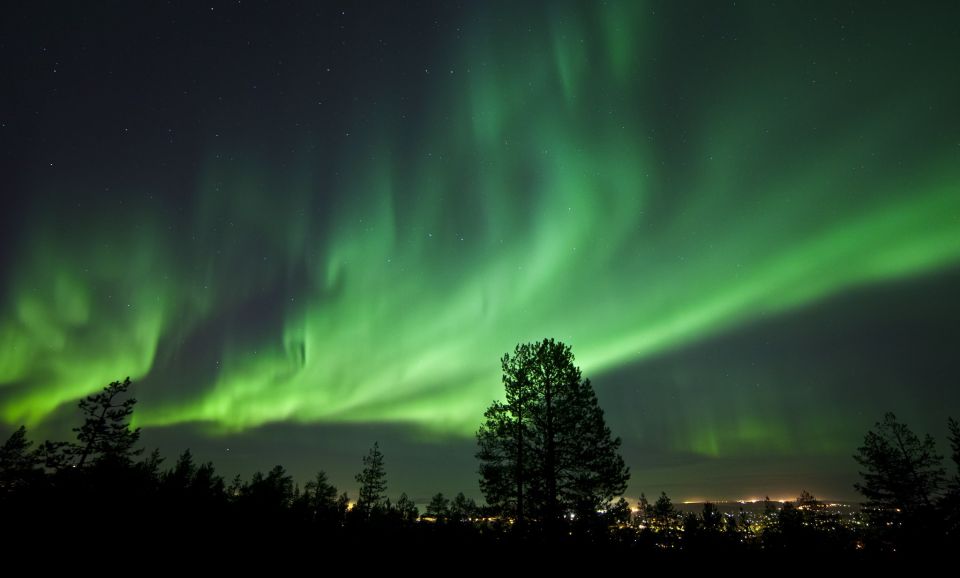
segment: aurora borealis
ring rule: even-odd
[[[281,454],[302,478],[321,466],[347,486],[363,449],[380,435],[393,490],[476,492],[472,439],[487,405],[501,393],[499,357],[517,343],[552,336],[571,345],[584,374],[591,378],[632,471],[631,493],[671,490],[679,497],[743,497],[746,492],[799,492],[798,478],[817,494],[849,498],[857,469],[850,456],[867,429],[889,409],[920,431],[942,434],[948,415],[960,416],[956,354],[960,336],[960,87],[955,60],[960,51],[957,4],[635,2],[565,3],[301,3],[294,7],[241,3],[60,6],[52,13],[22,5],[0,27],[10,83],[2,91],[3,189],[0,314],[0,419],[4,432],[23,423],[44,433],[68,428],[76,400],[127,374],[136,382],[136,424],[166,450],[191,446],[225,469],[262,469]],[[415,456],[458,454],[457,459],[426,467]],[[247,462],[220,451],[246,446]]]

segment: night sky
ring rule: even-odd
[[[933,433],[945,452],[946,417],[960,412],[960,3],[820,2],[303,2],[18,2],[5,7],[0,26],[0,435],[26,423],[34,439],[67,438],[78,417],[76,400],[128,375],[135,381],[135,424],[170,460],[187,446],[229,478],[281,463],[302,482],[320,468],[354,496],[361,455],[378,439],[385,454],[390,493],[425,501],[436,491],[479,496],[474,436],[486,407],[502,393],[499,358],[518,343],[552,336],[572,346],[578,364],[591,379],[632,474],[628,498],[667,490],[675,500],[795,496],[804,488],[823,498],[854,499],[858,468],[851,457],[868,429],[890,409],[917,431]]]

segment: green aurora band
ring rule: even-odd
[[[402,422],[429,436],[473,436],[485,406],[501,394],[499,358],[518,342],[552,336],[571,344],[580,365],[602,391],[604,373],[859,288],[950,269],[960,263],[960,151],[946,111],[960,101],[957,79],[931,84],[934,69],[913,58],[946,49],[933,43],[896,54],[874,23],[850,27],[843,40],[809,41],[804,52],[792,48],[805,31],[789,32],[791,15],[760,8],[737,9],[744,37],[685,52],[647,4],[482,8],[443,49],[450,65],[422,71],[426,100],[416,124],[404,119],[400,104],[383,104],[353,133],[335,156],[340,176],[333,185],[317,176],[310,142],[299,140],[296,160],[281,167],[249,139],[211,145],[189,205],[178,209],[144,197],[129,201],[121,219],[69,219],[69,210],[39,201],[28,218],[0,314],[0,418],[8,424],[36,423],[126,374],[141,383],[135,424],[154,427],[200,421],[215,433],[239,432],[278,420],[303,423]],[[747,406],[733,419],[682,424],[677,449],[708,455],[781,450],[791,433],[772,415]],[[57,197],[72,185],[60,181],[37,198]],[[212,335],[217,338],[201,352],[189,350]]]

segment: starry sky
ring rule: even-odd
[[[25,423],[36,439],[69,437],[79,398],[130,375],[144,442],[172,458],[187,446],[231,477],[282,463],[302,482],[320,468],[353,493],[361,455],[378,439],[385,454],[390,495],[406,492],[422,502],[437,491],[478,496],[474,436],[486,407],[502,393],[499,358],[518,343],[552,336],[572,346],[576,361],[592,382],[633,475],[628,497],[667,490],[676,500],[796,496],[802,488],[833,499],[853,499],[857,470],[851,456],[867,430],[890,409],[917,431],[938,435],[943,449],[947,415],[960,416],[960,74],[960,5],[952,2],[634,2],[25,2],[9,7],[0,23],[0,188],[0,434]]]

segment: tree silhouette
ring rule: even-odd
[[[803,489],[795,502],[798,509],[805,510],[815,510],[820,508],[821,504],[810,492],[805,489]]]
[[[312,480],[306,483],[302,497],[305,503],[308,518],[315,523],[328,524],[339,523],[338,492],[337,488],[328,481],[327,474],[323,471],[319,471]]]
[[[169,518],[180,518],[209,519],[222,514],[226,501],[225,487],[223,478],[216,474],[212,462],[207,462],[198,466],[193,459],[192,454],[188,448],[179,457],[173,468],[158,475],[158,498],[163,508],[160,514]]]
[[[859,472],[864,482],[855,484],[855,488],[866,497],[868,507],[884,511],[899,510],[908,515],[932,506],[942,484],[944,471],[941,465],[942,457],[936,453],[935,442],[929,434],[921,440],[904,424],[898,422],[894,413],[886,413],[882,422],[876,423],[876,431],[868,432],[854,459],[866,470]]]
[[[143,460],[134,460],[144,450],[136,447],[140,436],[139,428],[130,428],[130,419],[137,400],[127,395],[132,382],[128,379],[112,382],[97,393],[80,400],[78,406],[82,415],[82,424],[72,429],[76,434],[76,442],[44,442],[35,454],[43,465],[45,490],[42,496],[37,495],[36,507],[45,508],[49,516],[82,525],[86,534],[91,536],[116,525],[118,521],[138,516],[152,516],[158,509],[158,481],[161,458],[156,451]]]
[[[645,493],[641,492],[637,508],[638,512],[638,516],[641,521],[646,522],[652,515],[652,507],[645,495]]]
[[[258,524],[269,524],[283,521],[295,499],[293,478],[286,471],[282,465],[276,465],[265,475],[259,471],[254,473],[249,483],[241,485],[234,502],[244,516]]]
[[[135,456],[140,454],[143,450],[134,448],[140,437],[140,428],[130,429],[129,420],[137,400],[132,397],[121,399],[127,392],[132,383],[128,377],[122,382],[112,382],[100,392],[82,399],[78,405],[84,416],[84,424],[74,429],[77,434],[78,443],[68,450],[75,459],[75,466],[82,469],[89,462],[113,462],[119,465],[129,465]]]
[[[197,472],[197,467],[193,459],[191,451],[188,449],[182,452],[173,468],[163,473],[161,477],[161,490],[165,490],[177,493],[186,493],[189,489]]]
[[[477,510],[477,506],[475,502],[472,498],[468,498],[461,492],[459,492],[450,503],[449,510],[450,520],[455,523],[463,523],[467,522],[476,515]]]
[[[673,526],[676,520],[677,512],[670,498],[665,492],[661,492],[661,494],[652,507],[652,516],[654,521],[663,529]]]
[[[632,517],[632,513],[629,502],[624,498],[621,497],[615,502],[607,512],[607,517],[611,522],[622,525],[630,523]]]
[[[383,456],[379,449],[378,442],[375,442],[367,455],[362,458],[363,467],[362,471],[356,475],[355,479],[360,485],[356,507],[359,512],[365,515],[384,508],[386,501],[386,493],[387,487]]]
[[[702,526],[705,532],[718,532],[722,529],[723,517],[716,505],[710,502],[704,502],[701,516],[702,520]]]
[[[941,456],[937,454],[933,438],[928,434],[921,440],[904,424],[899,422],[893,413],[887,413],[882,421],[876,423],[875,430],[867,432],[864,443],[853,457],[865,469],[860,472],[863,482],[854,486],[867,500],[864,505],[884,541],[917,544],[923,541],[924,535],[936,518],[933,509],[941,488],[944,476]]]
[[[31,451],[32,442],[27,439],[25,426],[20,426],[0,448],[0,498],[7,496],[30,485],[36,481],[42,473],[37,452]]]
[[[948,418],[949,441],[951,446],[951,458],[954,463],[955,471],[954,477],[951,481],[951,486],[960,490],[960,423],[953,418]]]
[[[405,526],[409,526],[416,522],[419,515],[419,511],[412,499],[411,500],[404,491],[399,497],[395,506],[395,510],[399,516],[401,523]]]
[[[954,465],[954,474],[947,483],[947,491],[942,503],[948,536],[955,543],[960,542],[960,423],[951,417],[948,421],[949,440],[951,448],[951,459]]]
[[[485,413],[485,420],[477,433],[481,480],[480,485],[488,503],[504,515],[514,517],[521,529],[527,518],[541,522],[549,534],[561,519],[571,512],[582,518],[597,516],[599,511],[609,509],[611,499],[624,491],[630,474],[618,452],[620,440],[611,436],[589,380],[582,379],[569,346],[546,338],[542,342],[517,345],[513,355],[506,354],[502,359],[505,402],[495,401]]]
[[[956,491],[960,491],[960,423],[952,418],[948,418],[948,425],[949,435],[948,439],[951,446],[951,459],[954,463],[955,473],[949,484],[952,490]]]
[[[673,547],[678,539],[678,512],[666,492],[663,490],[657,500],[648,509],[648,513],[647,522],[650,529],[654,534],[656,542],[662,547]]]
[[[435,518],[438,523],[442,523],[446,522],[450,515],[450,500],[445,497],[442,493],[436,493],[431,499],[426,509],[426,516]]]

